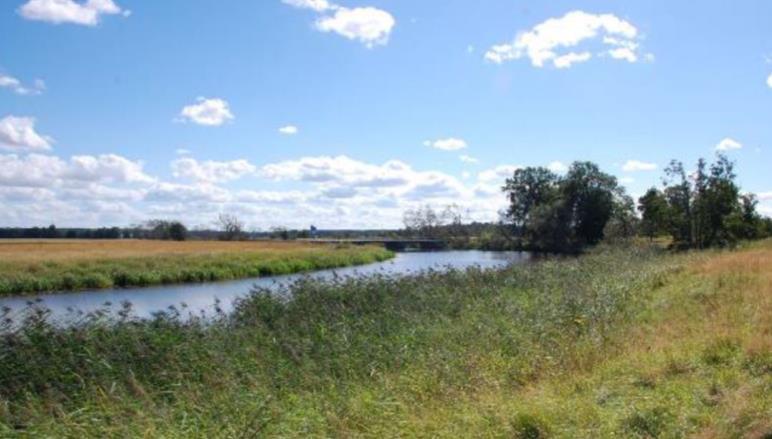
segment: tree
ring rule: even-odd
[[[173,220],[154,219],[149,221],[145,224],[145,228],[150,230],[146,235],[152,239],[167,240],[184,241],[187,237],[187,228],[182,222]]]
[[[185,225],[178,221],[174,221],[169,224],[168,233],[169,239],[176,241],[182,241],[186,240],[187,236],[187,229]]]
[[[417,234],[423,237],[431,238],[436,237],[437,230],[442,224],[440,217],[429,205],[425,205],[416,209],[408,209],[403,216],[403,222],[408,233]]]
[[[668,228],[673,238],[673,245],[680,248],[700,248],[731,245],[739,239],[747,239],[756,236],[752,230],[758,231],[758,222],[754,220],[756,204],[752,197],[741,197],[739,188],[735,181],[734,163],[723,154],[719,154],[714,162],[708,167],[706,161],[700,158],[695,171],[688,179],[681,162],[673,161],[665,170],[666,176],[663,180],[665,198],[667,205]]]
[[[641,232],[651,240],[655,237],[667,231],[668,227],[668,205],[667,200],[664,194],[656,188],[652,187],[638,200],[639,204],[638,209],[641,213]]]
[[[591,162],[574,162],[561,182],[561,195],[567,204],[563,207],[569,210],[570,225],[574,230],[575,245],[580,246],[597,244],[603,237],[603,231],[608,221],[612,215],[615,204],[615,194],[618,189],[616,178],[608,174],[601,172],[598,166]]]
[[[512,225],[516,236],[523,238],[527,231],[526,227],[531,218],[534,207],[545,204],[555,199],[557,194],[557,176],[546,168],[540,167],[528,167],[515,170],[512,177],[507,179],[502,189],[506,194],[509,201],[509,207],[506,214]]]
[[[668,212],[670,214],[669,227],[670,232],[673,238],[673,244],[677,247],[686,248],[693,246],[692,211],[692,187],[687,177],[681,162],[673,160],[665,170],[665,178],[663,179],[664,193],[669,207]]]
[[[627,240],[635,236],[640,225],[640,221],[635,213],[635,203],[632,197],[620,192],[615,200],[612,214],[603,231],[604,239],[612,241],[622,241]]]
[[[740,196],[740,207],[734,214],[729,217],[727,221],[731,234],[738,239],[756,239],[765,237],[764,228],[764,223],[760,215],[755,211],[758,204],[758,200],[754,194],[745,194]]]
[[[240,240],[244,238],[243,233],[244,225],[235,215],[227,214],[220,214],[217,221],[222,231],[220,237],[222,240],[229,241]]]
[[[559,177],[544,168],[532,167],[517,170],[502,188],[511,203],[505,215],[512,225],[516,235],[520,237],[521,244],[535,249],[564,252],[576,251],[585,246],[597,244],[604,236],[604,230],[618,207],[620,233],[628,233],[633,226],[632,201],[617,184],[616,178],[601,171],[597,165],[591,162],[574,162],[564,177]]]

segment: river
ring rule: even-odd
[[[35,306],[49,309],[51,313],[50,320],[63,324],[83,314],[101,310],[113,312],[120,308],[122,302],[131,302],[133,315],[142,318],[150,317],[155,313],[173,308],[184,309],[183,315],[213,315],[216,303],[225,312],[229,312],[237,298],[245,296],[255,287],[277,288],[304,277],[323,279],[335,276],[361,276],[378,273],[393,275],[407,275],[430,269],[442,270],[450,268],[462,269],[473,266],[485,268],[495,268],[528,261],[529,253],[518,252],[451,251],[413,252],[397,253],[395,258],[379,263],[282,276],[274,276],[198,284],[180,284],[135,288],[120,288],[91,291],[67,292],[27,296],[13,296],[0,298],[0,308],[9,309],[8,315],[13,319],[33,301]]]

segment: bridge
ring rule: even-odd
[[[366,239],[302,239],[301,241],[313,243],[330,244],[368,245],[383,245],[387,250],[399,252],[411,250],[432,251],[445,249],[448,245],[445,241],[433,239],[383,239],[370,238]]]

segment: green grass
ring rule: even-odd
[[[379,276],[330,282],[303,281],[291,287],[291,301],[260,290],[242,302],[233,316],[220,316],[213,322],[182,322],[172,315],[146,323],[127,318],[112,323],[94,317],[64,331],[49,326],[44,312],[31,310],[22,328],[0,340],[0,435],[63,437],[250,437],[254,436],[433,437],[763,437],[771,432],[770,283],[772,244],[759,247],[734,253],[671,255],[652,249],[607,249],[575,259],[545,261],[501,271],[432,272],[403,279]]]
[[[296,246],[278,251],[271,249],[219,251],[206,254],[152,254],[145,256],[117,257],[111,258],[63,259],[24,261],[0,261],[0,295],[11,295],[80,290],[182,283],[194,283],[286,274],[370,263],[386,260],[394,255],[390,252],[377,247],[319,246]]]

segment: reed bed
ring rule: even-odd
[[[30,307],[22,325],[6,321],[0,344],[0,436],[87,437],[395,437],[765,437],[770,431],[772,357],[769,348],[771,243],[739,252],[673,255],[652,248],[603,249],[577,259],[549,260],[502,270],[430,272],[404,278],[382,275],[326,281],[304,280],[275,293],[259,289],[240,302],[232,315],[217,314],[205,319],[182,320],[175,309],[148,322],[134,319],[128,303],[117,318],[93,314],[66,330],[50,325],[45,310]]]

